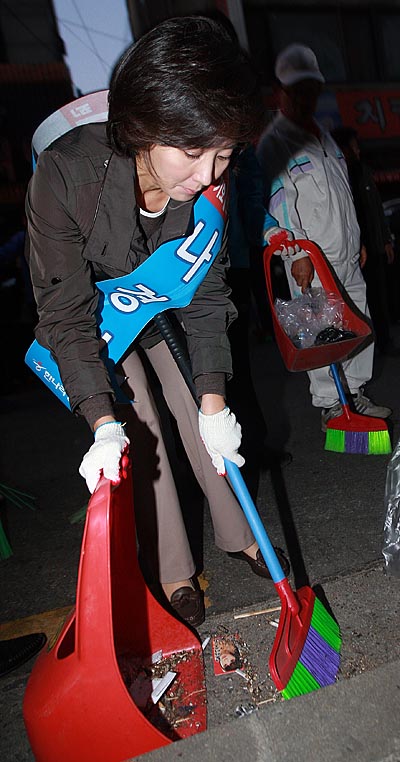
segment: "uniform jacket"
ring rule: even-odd
[[[95,282],[105,278],[114,278],[131,272],[163,242],[190,234],[193,229],[193,202],[169,202],[162,226],[146,243],[137,220],[138,210],[135,198],[133,162],[114,153],[107,143],[104,124],[91,124],[73,129],[41,153],[27,192],[28,246],[27,251],[39,317],[36,333],[37,340],[51,351],[56,360],[73,410],[86,398],[112,391],[106,369],[99,355],[98,331],[95,316],[98,300]],[[194,378],[199,375],[215,372],[231,375],[231,362],[227,328],[236,315],[225,280],[225,273],[228,263],[225,240],[221,250],[189,306],[178,311],[187,336]]]
[[[346,163],[342,153],[329,134],[322,130],[319,138],[301,129],[280,113],[261,136],[257,151],[258,159],[263,169],[266,182],[266,201],[270,214],[277,219],[282,227],[292,230],[296,238],[306,238],[315,242],[320,246],[333,266],[343,263],[359,256],[360,248],[360,233],[348,178]]]

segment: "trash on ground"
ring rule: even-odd
[[[212,638],[212,649],[214,672],[215,675],[224,675],[243,669],[244,660],[242,655],[239,636],[236,634],[216,635]]]
[[[235,614],[233,618],[236,620],[241,619],[247,618],[259,615],[273,613],[277,612],[281,610],[281,606],[280,605],[272,607],[261,609],[256,610],[247,612],[242,612],[238,614]]]
[[[193,720],[198,703],[205,701],[205,686],[201,686],[188,695],[186,691],[179,681],[180,665],[194,657],[192,651],[180,651],[164,656],[161,650],[153,654],[146,660],[128,655],[122,655],[117,658],[122,678],[129,693],[136,705],[150,722],[162,732],[175,740],[174,729]]]

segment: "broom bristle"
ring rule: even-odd
[[[330,451],[342,453],[345,452],[345,432],[339,429],[327,428],[326,432],[325,449]]]
[[[369,454],[390,454],[392,451],[390,436],[388,430],[383,431],[369,432]]]
[[[283,697],[287,699],[308,693],[331,684],[335,683],[340,663],[340,657],[341,639],[339,626],[320,601],[315,597],[309,630],[299,659],[287,684],[282,693]]]
[[[346,415],[342,415],[328,422],[326,432],[325,449],[334,452],[356,454],[370,454],[379,455],[388,454],[392,452],[390,437],[386,424],[383,420],[355,414],[348,411]]]

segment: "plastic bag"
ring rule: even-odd
[[[296,347],[301,348],[306,348],[314,345],[318,334],[324,329],[331,327],[339,329],[344,328],[343,322],[344,302],[336,293],[326,291],[321,287],[307,289],[305,293],[289,301],[275,299],[275,308],[278,319],[285,331]]]
[[[384,525],[384,531],[383,554],[385,561],[385,571],[389,574],[400,578],[400,439],[399,439],[388,464],[385,489],[385,503],[386,513]]]

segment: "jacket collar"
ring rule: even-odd
[[[105,253],[107,246],[112,246],[115,254],[121,263],[128,257],[132,241],[134,240],[136,250],[144,259],[149,253],[136,221],[137,215],[137,205],[135,195],[135,171],[133,163],[128,159],[111,152],[99,195],[94,221],[87,243],[88,251]],[[170,201],[163,224],[162,239],[164,241],[185,236],[190,232],[193,202],[185,203]]]

